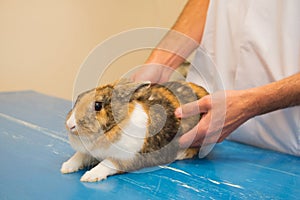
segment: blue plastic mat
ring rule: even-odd
[[[0,152],[1,156],[0,173],[0,199],[109,199],[248,199],[300,199],[300,158],[227,141],[215,146],[214,150],[204,159],[198,159],[179,161],[166,166],[162,166],[147,170],[119,175],[111,176],[99,183],[83,183],[79,181],[84,170],[76,173],[64,175],[60,173],[61,164],[69,158],[74,152],[68,143],[67,135],[64,125],[65,116],[71,107],[71,102],[29,91],[23,92],[0,93]]]

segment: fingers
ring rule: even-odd
[[[200,138],[200,134],[198,134],[198,126],[195,126],[195,127],[186,133],[182,136],[181,137],[179,140],[179,144],[181,148],[187,148],[191,146],[197,145],[197,141],[200,141],[199,136]]]
[[[226,138],[226,134],[222,134],[222,129],[210,129],[213,128],[210,123],[211,121],[211,116],[208,112],[208,114],[204,114],[199,122],[196,126],[186,133],[180,137],[179,142],[179,144],[181,148],[195,147],[203,146],[211,144],[223,142],[222,141]]]
[[[143,81],[150,81],[153,83],[163,83],[168,81],[171,75],[174,71],[174,69],[170,67],[163,65],[159,63],[148,63],[146,64],[145,64],[140,68],[131,76],[131,79],[136,82]]]
[[[184,118],[195,115],[201,113],[206,113],[210,108],[210,97],[208,96],[206,96],[200,99],[201,100],[196,101],[183,105],[175,110],[175,116],[179,118]]]
[[[158,79],[158,76],[153,76],[149,73],[143,73],[139,72],[138,74],[134,74],[131,78],[131,80],[135,82],[150,81],[153,83],[156,83]]]
[[[181,137],[179,140],[180,147],[185,148],[187,148],[191,146],[194,147],[201,146],[202,142],[206,135],[208,127],[207,128],[207,124],[210,124],[205,122],[207,121],[206,115],[204,115],[198,124],[182,136]]]
[[[219,134],[213,134],[211,135],[207,134],[207,131],[203,129],[198,129],[198,125],[191,130],[183,135],[179,140],[179,144],[181,148],[196,147],[204,146],[216,143],[219,143],[223,141],[226,137],[219,137]]]

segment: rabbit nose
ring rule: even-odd
[[[74,113],[73,112],[67,121],[66,124],[68,128],[72,131],[76,128],[76,122]]]

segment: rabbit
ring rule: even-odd
[[[195,84],[181,81],[168,82],[161,84],[151,84],[151,82],[133,82],[129,80],[120,80],[110,84],[108,84],[85,92],[79,95],[72,109],[68,114],[66,120],[66,126],[70,143],[76,152],[70,159],[62,164],[61,173],[72,173],[84,168],[94,166],[82,176],[80,180],[84,182],[96,182],[105,179],[111,175],[134,171],[144,168],[170,163],[176,160],[192,158],[198,154],[199,148],[192,148],[182,149],[179,145],[179,139],[181,135],[195,126],[198,122],[201,116],[201,114],[183,119],[176,118],[174,113],[176,108],[183,104],[194,101],[208,94],[205,89]]]

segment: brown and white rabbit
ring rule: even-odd
[[[198,148],[180,149],[178,140],[181,135],[195,126],[200,119],[200,115],[182,119],[175,118],[174,112],[176,108],[183,104],[194,101],[208,94],[203,88],[192,83],[182,82],[177,81],[164,83],[160,85],[147,82],[134,83],[127,80],[122,80],[113,84],[109,84],[83,93],[79,95],[73,108],[67,116],[66,125],[69,132],[69,137],[70,143],[76,152],[68,161],[64,162],[61,168],[61,173],[71,173],[89,166],[96,165],[92,169],[88,171],[81,177],[81,181],[93,182],[105,179],[107,176],[119,173],[133,171],[147,167],[170,163],[176,160],[191,158],[198,154]]]

